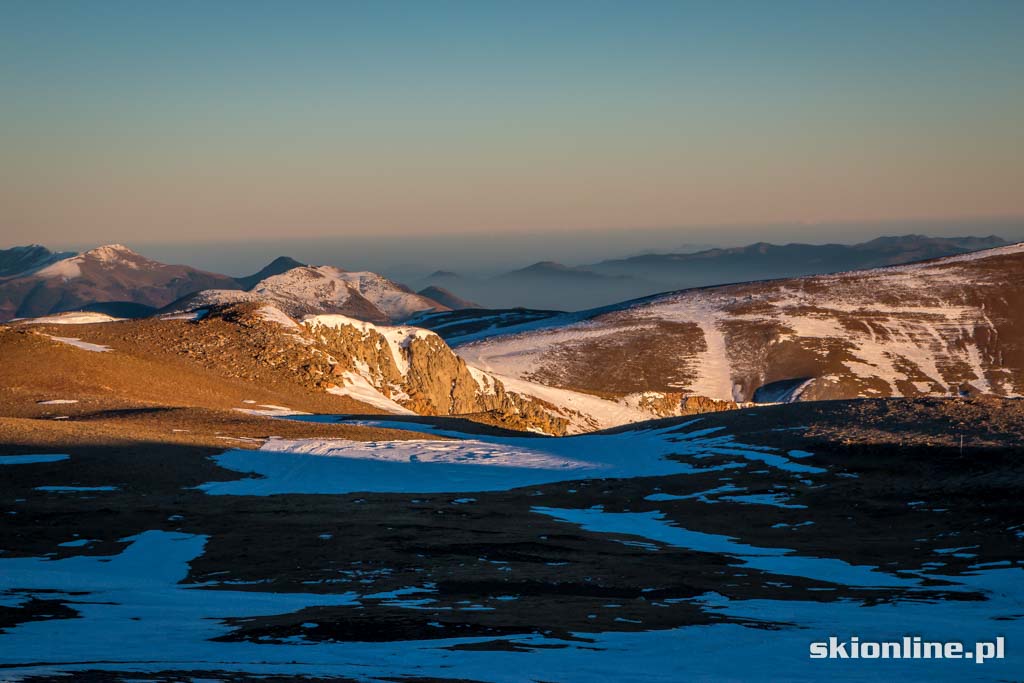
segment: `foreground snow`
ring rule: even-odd
[[[0,456],[0,465],[19,465],[57,462],[67,460],[71,457],[66,454],[31,454],[29,455],[14,455]]]
[[[504,682],[528,680],[588,681],[769,680],[1011,680],[1020,673],[1020,659],[1012,645],[1024,639],[1024,623],[1019,618],[1021,569],[977,569],[966,575],[947,578],[949,593],[980,592],[982,600],[936,600],[927,596],[922,576],[794,553],[784,548],[751,546],[727,536],[690,530],[658,513],[609,512],[599,507],[584,509],[534,507],[533,513],[656,552],[662,545],[720,554],[724,559],[778,575],[910,591],[911,598],[891,601],[728,599],[715,592],[700,593],[687,601],[701,609],[748,622],[694,626],[651,631],[579,633],[574,641],[529,634],[387,642],[331,642],[294,635],[276,642],[215,642],[231,630],[226,618],[285,614],[315,606],[353,606],[370,610],[377,601],[390,609],[424,609],[435,603],[438,593],[429,583],[382,592],[282,593],[261,591],[256,583],[241,591],[184,582],[190,563],[204,553],[205,536],[152,530],[123,540],[130,545],[118,555],[61,558],[0,558],[0,605],[15,609],[35,597],[66,601],[80,616],[20,623],[0,634],[0,662],[7,680],[87,669],[134,671],[232,671],[289,676],[346,676],[361,680],[412,676]],[[694,420],[675,432],[669,429],[567,438],[466,437],[450,430],[427,429],[459,440],[361,443],[342,440],[272,440],[259,452],[229,452],[217,458],[220,464],[267,477],[205,485],[207,493],[335,493],[351,491],[455,491],[591,477],[628,477],[695,472],[705,457],[732,456],[733,462],[711,468],[774,468],[782,478],[814,476],[805,452],[775,450],[743,444]],[[808,644],[833,636],[895,641],[910,633],[932,640],[1007,639],[1009,658],[980,664],[962,660],[873,660],[820,661],[808,659]],[[450,650],[453,645],[478,644],[503,639],[526,651]],[[382,420],[361,422],[385,427],[425,429],[422,425]],[[64,547],[88,547],[88,539],[72,539]],[[476,499],[463,496],[451,502],[471,506]],[[744,489],[731,484],[725,494],[740,495]],[[672,500],[673,496],[653,494],[647,500]],[[714,489],[700,494],[713,503]]]
[[[669,428],[560,438],[485,436],[448,441],[422,440],[362,442],[339,439],[271,439],[258,451],[229,451],[214,458],[220,466],[260,477],[204,484],[201,488],[216,495],[335,494],[355,492],[461,492],[507,490],[524,486],[583,479],[641,477],[713,471],[742,465],[704,465],[700,460],[715,456],[729,456],[789,473],[814,473],[822,470],[800,463],[798,458],[760,446],[743,444],[719,428],[680,431],[680,424]],[[354,424],[424,431],[424,425],[383,420],[360,420]],[[431,430],[442,436],[462,436],[453,431]],[[696,420],[682,426],[686,430]]]

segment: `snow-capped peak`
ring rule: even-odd
[[[38,271],[36,275],[46,278],[57,278],[72,279],[82,275],[81,266],[87,263],[98,264],[106,269],[121,266],[133,269],[138,269],[144,265],[156,264],[124,245],[115,243],[97,247],[77,255],[56,262]]]
[[[396,321],[406,319],[421,311],[446,308],[437,302],[417,294],[405,287],[375,273],[364,271],[348,271],[332,266],[301,266],[267,278],[254,285],[251,291],[254,295],[283,297],[291,301],[304,302],[311,308],[326,301],[339,304],[357,300],[364,300],[380,311],[384,318]]]
[[[81,254],[78,258],[88,258],[104,262],[123,261],[127,259],[139,259],[143,258],[136,252],[122,244],[115,243],[97,247]]]

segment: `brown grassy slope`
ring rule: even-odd
[[[0,326],[0,452],[66,452],[111,445],[145,451],[160,447],[192,447],[213,452],[230,448],[254,448],[269,436],[350,438],[358,440],[424,438],[423,434],[353,426],[295,422],[245,414],[234,409],[256,408],[260,404],[280,405],[309,412],[340,413],[368,413],[370,408],[350,398],[312,392],[284,378],[268,385],[240,379],[177,355],[169,345],[152,336],[161,328],[147,321],[90,325],[64,325]],[[78,338],[89,342],[110,345],[112,352],[88,351],[51,339],[47,335]],[[77,403],[46,405],[41,401],[73,400]]]
[[[152,407],[135,409],[122,409],[81,414],[66,420],[0,417],[0,454],[68,452],[99,447],[115,447],[145,451],[147,446],[161,445],[207,449],[217,452],[232,448],[256,448],[268,437],[295,438],[332,438],[362,440],[432,439],[441,437],[408,431],[342,424],[312,423],[271,419],[232,412],[197,408]]]
[[[75,416],[105,410],[152,407],[186,407],[225,410],[256,407],[243,401],[284,406],[308,412],[339,413],[371,413],[371,407],[349,398],[311,391],[283,376],[254,382],[231,376],[228,368],[206,367],[175,352],[173,336],[185,331],[187,322],[132,321],[91,325],[56,325],[0,326],[0,415],[15,417]],[[80,338],[84,341],[111,346],[112,352],[86,351],[52,339],[46,335]],[[41,405],[37,402],[57,399],[78,400],[75,404]],[[239,343],[239,339],[225,339],[219,343]],[[186,331],[194,333],[198,325]]]
[[[222,408],[251,408],[255,404],[272,404],[315,413],[380,414],[380,409],[329,391],[344,383],[343,375],[364,366],[376,386],[404,392],[403,406],[422,415],[472,415],[471,419],[516,430],[538,428],[550,434],[564,433],[567,419],[551,415],[539,401],[521,399],[500,389],[484,394],[463,362],[437,337],[413,340],[408,347],[408,370],[401,370],[383,336],[373,332],[365,334],[350,326],[337,330],[322,327],[312,335],[307,327],[284,326],[264,319],[253,304],[241,304],[212,311],[199,322],[153,318],[85,325],[54,325],[26,324],[4,327],[12,368],[0,380],[0,385],[43,388],[52,393],[69,387],[93,397],[98,381],[115,388],[105,399],[129,394],[146,405],[185,405]],[[45,335],[72,336],[113,349],[108,353],[98,353],[52,343]],[[57,376],[36,377],[41,369],[54,365],[68,368]],[[81,400],[79,396],[46,396],[42,398]],[[68,414],[56,408],[46,414]]]

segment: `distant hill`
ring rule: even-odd
[[[948,256],[1006,245],[1006,241],[996,236],[982,237],[930,237],[921,235],[886,236],[854,245],[834,244],[819,245],[796,243],[778,245],[762,242],[736,248],[703,250],[695,253],[649,254],[623,259],[610,260],[587,266],[589,270],[602,274],[642,278],[657,283],[662,289],[695,287],[767,279],[829,273],[894,265]]]
[[[99,247],[74,256],[52,261],[46,265],[0,281],[0,321],[16,317],[35,317],[57,312],[77,310],[100,303],[135,304],[158,309],[187,293],[213,287],[237,288],[238,284],[230,277],[181,265],[169,265],[146,258],[123,245],[112,244]]]
[[[39,244],[24,246],[19,246],[0,250],[0,278],[5,278],[27,273],[33,270],[44,267],[56,261],[74,256],[76,252],[54,252]]]
[[[348,271],[330,266],[300,266],[261,280],[247,290],[227,288],[214,288],[192,293],[167,306],[163,312],[181,312],[247,302],[259,302],[276,306],[291,316],[299,317],[316,314],[341,314],[355,319],[376,323],[400,322],[425,311],[446,311],[450,308],[437,301],[414,292],[406,286],[372,272],[364,271]]]
[[[519,307],[539,309],[584,310],[639,297],[686,288],[829,273],[894,265],[948,256],[1006,245],[1001,237],[930,237],[922,235],[884,236],[858,244],[809,244],[795,243],[780,245],[762,242],[741,247],[706,249],[694,252],[651,253],[579,266],[572,266],[547,260],[488,278],[473,278],[446,271],[437,271],[424,280],[424,284],[452,289],[486,307],[496,309]]]
[[[440,270],[426,279],[430,285],[456,289],[471,299],[491,308],[525,307],[539,309],[578,309],[589,308],[603,303],[636,297],[661,289],[656,285],[633,276],[599,273],[587,268],[575,267],[552,261],[541,261],[521,269],[511,271],[489,278],[471,278]]]
[[[438,286],[431,285],[422,289],[418,293],[419,295],[435,301],[452,310],[471,309],[480,309],[480,305],[466,299],[460,297],[449,290]]]
[[[259,282],[269,277],[281,274],[297,267],[302,267],[307,265],[289,257],[284,256],[280,256],[256,273],[248,276],[234,278],[241,288],[247,290],[252,288]]]

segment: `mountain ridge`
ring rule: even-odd
[[[227,276],[200,270],[189,266],[165,264],[145,257],[121,244],[108,244],[53,262],[41,268],[0,281],[0,321],[16,317],[31,317],[75,309],[99,303],[128,303],[157,309],[188,292],[216,286],[237,287],[235,280]]]
[[[17,246],[6,249],[0,249],[0,280],[24,274],[40,269],[57,261],[74,256],[76,252],[54,252],[38,243],[33,245]]]
[[[577,391],[680,391],[684,394],[743,403],[770,395],[796,400],[889,396],[957,395],[964,392],[1014,396],[1024,392],[1024,242],[1012,245],[909,264],[857,271],[678,290],[579,313],[551,316],[500,329],[488,337],[486,330],[450,340],[468,361],[490,372]],[[796,382],[787,396],[778,382]]]
[[[872,268],[947,256],[1004,245],[1006,241],[995,235],[983,237],[934,237],[911,234],[895,236],[884,236],[856,244],[811,244],[796,242],[777,244],[762,241],[739,247],[704,249],[692,252],[656,252],[574,266],[547,259],[490,277],[461,276],[440,270],[424,279],[424,284],[455,288],[463,295],[490,309],[521,307],[540,309],[585,310],[634,298],[688,288]]]
[[[428,310],[449,310],[442,304],[412,291],[406,286],[369,271],[347,271],[331,266],[299,266],[261,280],[247,290],[219,289],[200,290],[170,304],[161,312],[168,313],[181,313],[209,307],[248,302],[269,303],[279,307],[288,315],[297,316],[319,313],[345,315],[369,322],[380,323],[398,322]]]

